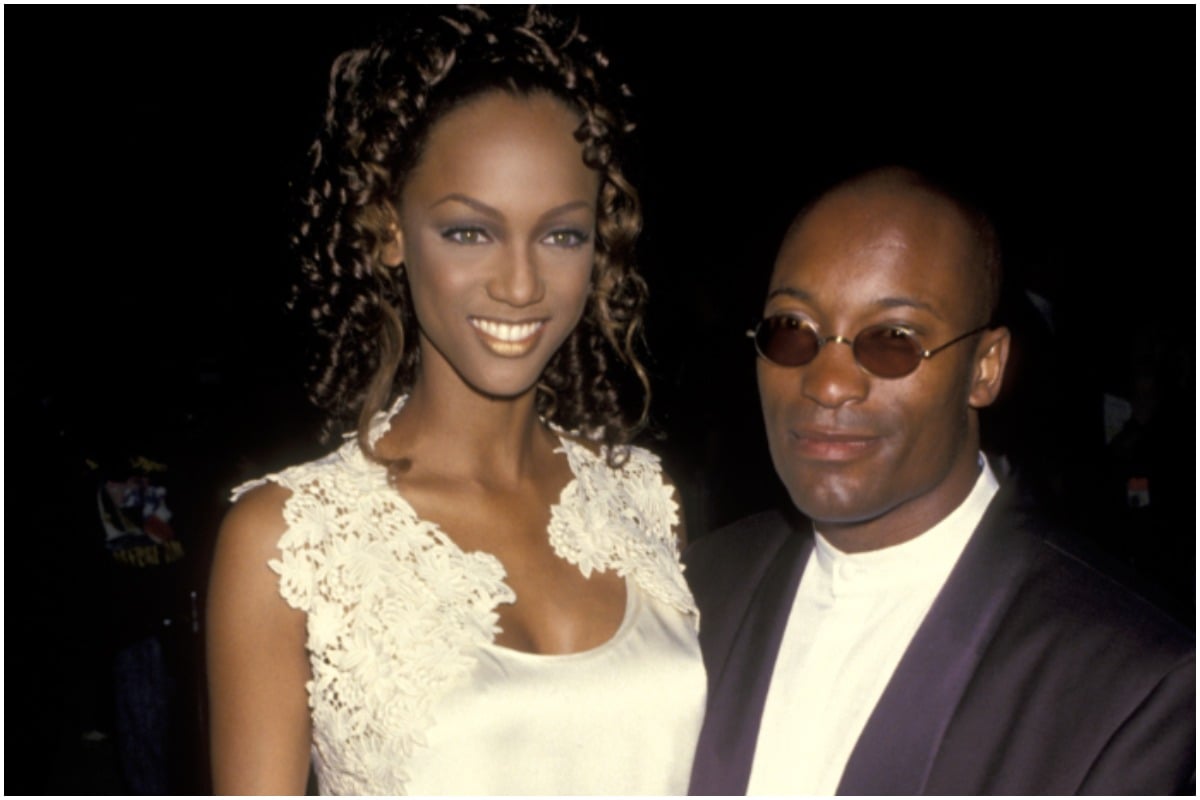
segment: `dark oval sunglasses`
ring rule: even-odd
[[[909,375],[917,369],[923,361],[953,345],[987,329],[986,325],[967,332],[938,347],[928,350],[924,349],[910,331],[894,325],[874,325],[861,330],[852,340],[841,336],[821,336],[804,320],[793,315],[781,314],[765,318],[745,334],[754,340],[755,348],[761,357],[774,364],[785,367],[797,367],[806,365],[813,361],[822,347],[829,342],[843,343],[851,347],[856,362],[867,372],[880,378],[899,378]]]

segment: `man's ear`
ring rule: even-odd
[[[972,376],[968,401],[972,408],[979,409],[990,405],[996,400],[1002,386],[1004,371],[1007,363],[1011,338],[1009,330],[1002,326],[984,331],[975,349]]]
[[[380,247],[380,261],[387,267],[395,269],[404,263],[405,255],[403,233],[398,224],[393,223],[388,226],[388,237]]]

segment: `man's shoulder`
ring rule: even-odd
[[[963,780],[974,781],[966,792],[1012,794],[1047,793],[1155,794],[1172,792],[1193,771],[1187,753],[1194,751],[1195,653],[1193,634],[1140,595],[1135,584],[1098,550],[1046,519],[1009,506],[978,531],[985,536],[970,543],[954,579],[953,591],[940,597],[939,640],[948,632],[978,631],[969,682],[954,704],[954,713],[930,787],[931,793],[962,792]],[[993,772],[994,764],[1008,762],[1013,768]],[[908,686],[916,685],[917,674],[910,672]],[[959,616],[964,608],[975,608],[975,613]]]
[[[1194,634],[1146,598],[1145,587],[1132,570],[1062,522],[1049,520],[1034,504],[1018,501],[1003,502],[996,514],[985,526],[998,547],[977,550],[968,577],[985,585],[988,573],[994,571],[997,553],[1023,552],[1024,568],[1019,571],[1001,636],[1017,636],[1028,645],[1038,640],[1045,646],[1038,651],[1090,662],[1093,669],[1100,660],[1120,668],[1121,662],[1157,665],[1157,669],[1172,669],[1172,665],[1194,659]]]
[[[770,562],[783,544],[795,533],[795,527],[779,510],[768,510],[751,515],[697,538],[689,546],[683,556],[689,570],[700,571],[715,568],[723,572],[753,570]]]
[[[753,514],[694,540],[684,553],[685,576],[703,612],[707,606],[720,606],[721,613],[731,613],[732,608],[741,604],[739,600],[747,602],[782,551],[790,552],[797,538],[804,535],[783,513],[773,510]]]
[[[1148,657],[1154,654],[1169,660],[1194,653],[1194,633],[1178,622],[1148,599],[1145,585],[1137,574],[1075,534],[1049,528],[1038,537],[1035,557],[1021,594],[1023,605],[1041,614],[1045,625],[1054,627],[1058,635],[1069,641],[1088,635],[1108,641],[1109,645]]]

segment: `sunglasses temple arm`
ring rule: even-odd
[[[990,326],[985,325],[969,331],[931,350],[927,350],[922,353],[922,357],[927,359],[941,351],[946,349],[951,346],[972,336],[989,329]]]

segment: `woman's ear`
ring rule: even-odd
[[[984,331],[975,351],[972,378],[968,400],[971,407],[977,409],[991,405],[999,394],[1008,357],[1011,337],[1008,329],[1003,326]]]
[[[388,225],[386,237],[380,249],[380,261],[389,268],[397,268],[405,261],[403,233],[397,223],[393,222]]]

